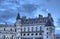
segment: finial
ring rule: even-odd
[[[18,12],[16,20],[20,19],[20,16]]]
[[[50,20],[51,16],[51,13],[48,13],[48,17]]]

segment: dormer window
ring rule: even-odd
[[[43,16],[39,14],[39,18],[42,18]]]

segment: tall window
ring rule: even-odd
[[[22,32],[21,35],[22,37]]]
[[[5,35],[4,34],[4,39],[5,39]]]
[[[12,34],[12,39],[13,39],[13,35]]]
[[[47,37],[48,39],[48,36]]]
[[[40,32],[42,30],[41,26],[40,28]]]
[[[37,28],[36,26],[36,30],[37,32]]]
[[[21,28],[21,33],[22,31],[22,26]]]
[[[24,33],[26,29],[24,26]]]
[[[28,26],[28,30],[29,32],[29,28]]]
[[[48,31],[48,28],[47,29]]]
[[[15,31],[16,33],[16,28]]]
[[[31,28],[32,30],[33,32],[33,27]]]

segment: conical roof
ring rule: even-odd
[[[16,20],[20,19],[20,16],[18,12]]]

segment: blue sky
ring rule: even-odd
[[[54,20],[54,23],[56,28],[56,32],[54,33],[58,33],[56,34],[60,33],[60,28],[59,24],[60,22],[58,20],[60,17],[60,0],[0,0],[0,23],[2,23],[9,22],[7,23],[11,24],[15,22],[15,18],[16,18],[18,12],[19,12],[21,16],[25,16],[33,18],[37,16],[39,15],[37,14],[40,14],[44,16],[47,16],[48,13],[51,13]]]

